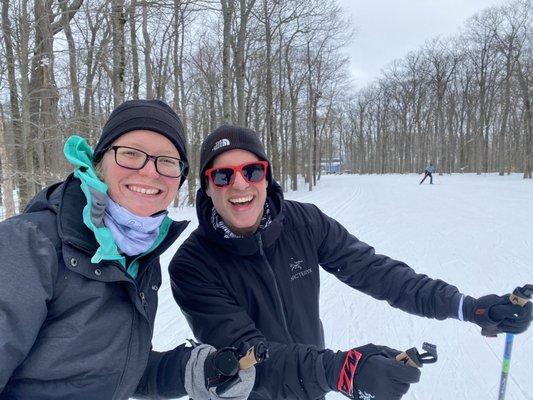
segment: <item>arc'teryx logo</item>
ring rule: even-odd
[[[230,141],[227,139],[222,139],[218,141],[213,145],[212,151],[215,151],[223,147],[228,146],[230,145]]]
[[[289,261],[289,265],[291,272],[294,272],[302,269],[302,266],[303,260],[295,260],[291,258]]]
[[[370,400],[375,398],[375,396],[366,392],[364,392],[360,390],[358,390],[359,399],[362,400]]]
[[[292,275],[291,276],[291,281],[293,281],[309,274],[312,272],[312,269],[310,268],[304,270],[303,261],[304,260],[295,260],[291,257],[289,261],[289,267]]]

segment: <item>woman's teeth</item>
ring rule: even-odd
[[[149,189],[133,186],[128,186],[128,188],[132,191],[143,194],[154,195],[158,194],[161,191],[158,189]]]

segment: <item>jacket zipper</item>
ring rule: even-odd
[[[131,323],[129,339],[126,358],[123,369],[121,377],[117,386],[116,387],[114,396],[122,385],[130,361],[131,355],[131,347],[134,333],[135,329],[135,323],[137,319],[137,314],[138,312],[134,302],[132,305],[132,323]],[[125,270],[120,263],[116,262],[112,262],[117,266],[125,271],[125,273],[129,278],[129,282],[133,283],[136,292],[141,301],[143,308],[146,313],[148,303],[147,303],[144,292],[140,292],[136,281],[129,277]]]
[[[117,392],[121,387],[126,373],[131,356],[131,348],[133,336],[133,334],[136,318],[137,311],[135,305],[136,304],[132,304],[132,322],[130,328],[130,334],[127,351],[126,358],[121,376],[119,382],[116,387],[115,391],[113,395],[114,399]]]
[[[140,292],[139,294],[139,298],[140,297],[143,308],[146,310],[146,308],[148,304],[146,300],[144,292]]]
[[[287,337],[290,339],[291,343],[294,343],[294,340],[289,330],[287,320],[284,304],[281,296],[278,283],[276,277],[272,268],[264,252],[262,239],[260,234],[257,235],[257,241],[259,246],[260,254],[274,283],[275,293],[275,297],[278,303],[278,307],[280,308],[282,316],[282,321]]]

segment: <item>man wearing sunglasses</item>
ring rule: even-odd
[[[197,338],[216,347],[231,346],[237,347],[242,343],[268,342],[271,357],[257,368],[256,382],[249,399],[320,399],[329,391],[338,391],[350,398],[379,400],[400,399],[419,378],[420,370],[396,361],[399,351],[383,346],[368,344],[343,352],[325,349],[322,325],[319,316],[319,265],[353,288],[410,313],[437,319],[454,318],[473,322],[493,332],[524,332],[530,324],[532,304],[528,302],[524,308],[511,304],[508,296],[489,295],[477,299],[463,295],[453,286],[417,273],[405,264],[375,253],[372,247],[360,241],[335,220],[325,215],[315,205],[284,200],[280,186],[274,181],[265,151],[256,133],[241,127],[223,125],[210,134],[202,144],[200,164],[201,187],[197,194],[197,210],[199,226],[183,244],[171,261],[170,272],[173,293]]]

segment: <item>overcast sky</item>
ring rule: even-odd
[[[428,40],[437,36],[447,37],[459,32],[466,20],[477,12],[490,6],[506,4],[506,0],[338,0],[342,7],[350,17],[356,31],[351,45],[348,50],[351,60],[351,72],[357,87],[363,87],[371,82],[380,75],[380,70],[393,60],[402,58],[410,51],[418,49]]]

